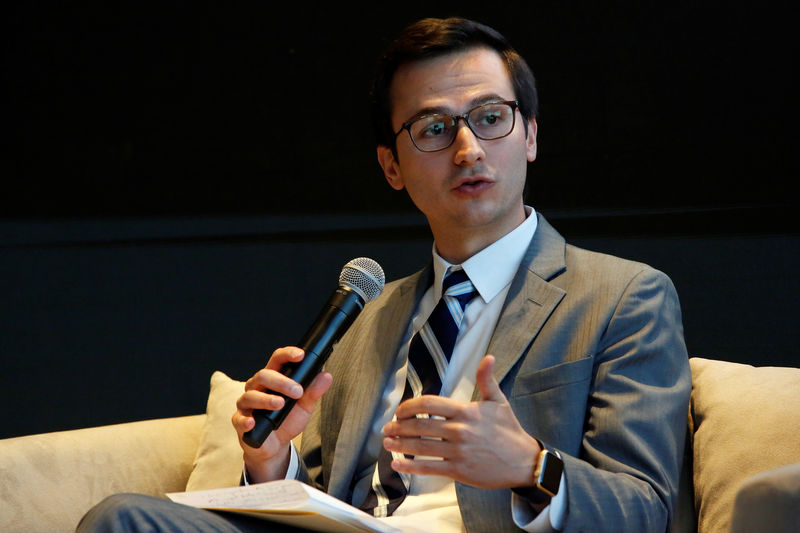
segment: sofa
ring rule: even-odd
[[[161,496],[166,493],[237,485],[241,474],[241,454],[230,419],[244,384],[218,371],[212,375],[205,414],[143,421],[12,438],[0,440],[0,532],[73,532],[84,512],[111,493],[132,492]],[[703,358],[691,358],[693,388],[688,420],[687,451],[684,463],[679,507],[672,532],[724,533],[800,531],[800,368],[760,367]]]

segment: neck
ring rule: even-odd
[[[493,241],[485,241],[482,239],[462,239],[455,243],[449,241],[446,237],[441,238],[434,233],[434,239],[437,252],[443,259],[452,264],[461,264],[474,255],[490,245]]]
[[[431,226],[437,253],[444,259],[452,264],[460,264],[514,230],[525,220],[526,214],[523,207],[520,211],[520,216],[505,224],[495,227],[484,228],[458,227],[437,227]]]

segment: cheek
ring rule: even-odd
[[[426,199],[431,196],[431,191],[425,187],[423,181],[415,179],[406,180],[406,190],[409,196],[414,203],[419,206],[426,203]]]
[[[442,169],[442,163],[439,158],[431,157],[427,157],[423,154],[419,152],[415,153],[409,153],[407,151],[403,153],[398,153],[398,159],[401,163],[398,166],[398,173],[401,177],[405,187],[408,192],[412,197],[417,196],[429,195],[432,191],[435,184],[441,181],[440,177],[445,176],[446,169]]]
[[[406,192],[413,203],[418,209],[427,215],[431,214],[431,209],[436,209],[442,205],[442,199],[440,194],[435,187],[436,180],[429,174],[411,173],[413,174],[406,174],[405,186]]]
[[[505,172],[509,179],[508,182],[509,186],[516,188],[518,186],[523,188],[528,168],[529,162],[526,156],[527,150],[524,144],[520,144],[503,154],[500,160],[506,162]]]

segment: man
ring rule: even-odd
[[[303,351],[290,346],[276,350],[265,368],[248,380],[232,422],[240,437],[253,427],[252,409],[279,409],[284,401],[270,390],[300,399],[286,420],[257,450],[242,443],[247,483],[290,477],[317,484],[333,495],[410,531],[562,531],[665,532],[674,511],[691,381],[676,294],[669,278],[645,265],[573,248],[522,199],[528,164],[537,158],[536,94],[533,76],[526,64],[497,31],[463,19],[426,19],[407,28],[388,50],[380,63],[373,91],[379,162],[391,187],[407,192],[427,219],[434,237],[432,264],[411,277],[388,284],[379,299],[368,304],[331,355],[326,368],[305,391],[278,371],[285,362],[301,360]],[[465,276],[472,300],[450,313],[461,321],[454,347],[437,360],[438,368],[417,373],[415,337],[424,333],[443,293],[449,297],[448,276]],[[424,382],[438,372],[435,395],[423,383],[409,394],[406,382]],[[294,450],[289,441],[302,432],[302,450]],[[392,476],[405,482],[392,489]]]

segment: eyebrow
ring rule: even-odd
[[[419,110],[409,118],[402,123],[407,124],[427,115],[442,114],[453,115],[452,109],[445,106],[429,106]],[[467,110],[470,110],[482,105],[489,103],[506,101],[509,100],[495,93],[485,93],[474,98],[469,101]]]

